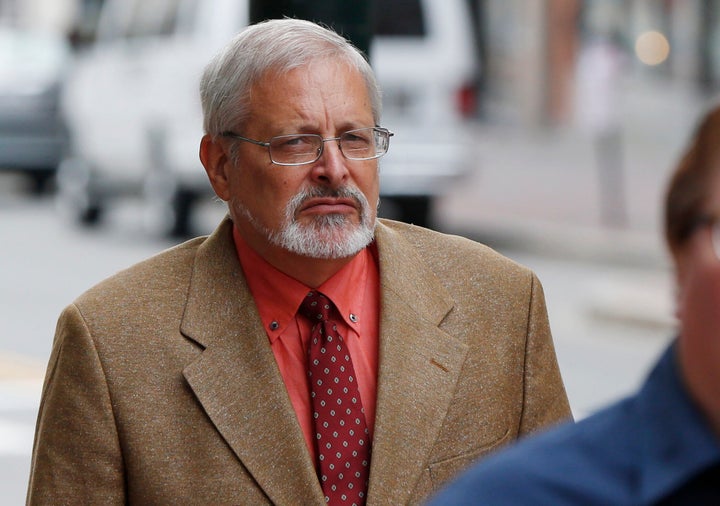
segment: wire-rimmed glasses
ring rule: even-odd
[[[386,128],[378,127],[367,127],[351,130],[343,133],[337,137],[324,138],[317,134],[299,134],[283,135],[272,137],[268,142],[264,142],[248,138],[232,132],[223,132],[222,136],[247,142],[267,148],[273,164],[285,166],[292,166],[310,164],[318,160],[323,154],[325,142],[336,141],[343,156],[349,160],[362,161],[376,159],[386,154],[389,147],[389,140],[394,134]]]

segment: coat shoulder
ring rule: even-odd
[[[396,239],[404,240],[411,245],[425,262],[440,271],[459,269],[463,271],[473,268],[476,272],[501,273],[505,276],[519,276],[523,278],[534,275],[530,269],[512,260],[486,245],[463,236],[449,234],[413,225],[395,221],[383,219],[379,221],[387,234]]]
[[[122,270],[101,281],[84,292],[75,300],[75,304],[79,307],[95,304],[113,303],[123,300],[141,300],[144,294],[156,294],[162,291],[176,290],[182,287],[187,287],[198,250],[202,244],[206,241],[206,237],[199,237],[167,249]]]

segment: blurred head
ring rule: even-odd
[[[690,390],[720,434],[720,399],[717,395],[720,385],[720,287],[720,181],[720,108],[715,108],[704,117],[671,179],[667,194],[665,210],[665,236],[675,264],[677,284],[677,314],[680,324],[679,356],[684,378]]]
[[[304,165],[285,166],[272,163],[266,143],[273,137],[315,133],[325,139],[338,137],[348,131],[378,125],[381,100],[370,67],[360,52],[335,33],[307,21],[285,19],[269,21],[250,27],[234,39],[208,66],[202,79],[201,89],[206,133],[201,143],[200,155],[216,194],[227,203],[235,226],[249,245],[278,268],[297,266],[298,257],[318,259],[343,259],[351,257],[372,241],[379,198],[378,160],[349,160],[341,153],[337,140],[325,141],[320,159]],[[230,133],[248,138],[242,141]]]
[[[698,127],[685,153],[671,177],[665,200],[665,236],[668,247],[674,258],[696,231],[706,225],[707,219],[712,217],[714,212],[720,211],[717,201],[720,197],[715,186],[720,172],[720,106],[707,114]]]

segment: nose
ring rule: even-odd
[[[334,188],[340,186],[346,181],[349,176],[349,172],[347,166],[347,160],[341,152],[338,139],[327,139],[323,144],[323,150],[320,157],[315,163],[311,173],[313,179],[323,184]]]

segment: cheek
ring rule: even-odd
[[[359,188],[365,195],[368,200],[371,207],[376,205],[379,193],[379,173],[377,165],[373,166],[370,166],[356,174],[355,180],[357,183]]]
[[[278,171],[276,166],[272,165],[254,168],[239,169],[236,173],[232,181],[233,193],[245,202],[254,202],[271,204],[282,199],[283,195],[291,192],[294,185],[299,184],[286,174]]]
[[[268,221],[274,226],[285,220],[286,211],[289,201],[299,193],[303,186],[303,178],[281,177],[283,178],[266,178],[261,182],[257,181],[246,194],[247,198],[251,200],[258,214],[265,216]]]
[[[720,343],[720,300],[720,262],[713,263],[697,269],[688,275],[682,288],[682,295],[679,302],[679,316],[683,327],[683,331],[701,337],[700,341],[708,343],[714,341]]]
[[[694,280],[693,286],[687,286],[681,316],[681,331],[680,346],[686,375],[696,380],[695,385],[702,391],[701,385],[711,386],[720,384],[720,269],[716,269],[709,278]],[[712,393],[712,397],[716,398],[716,394]]]

